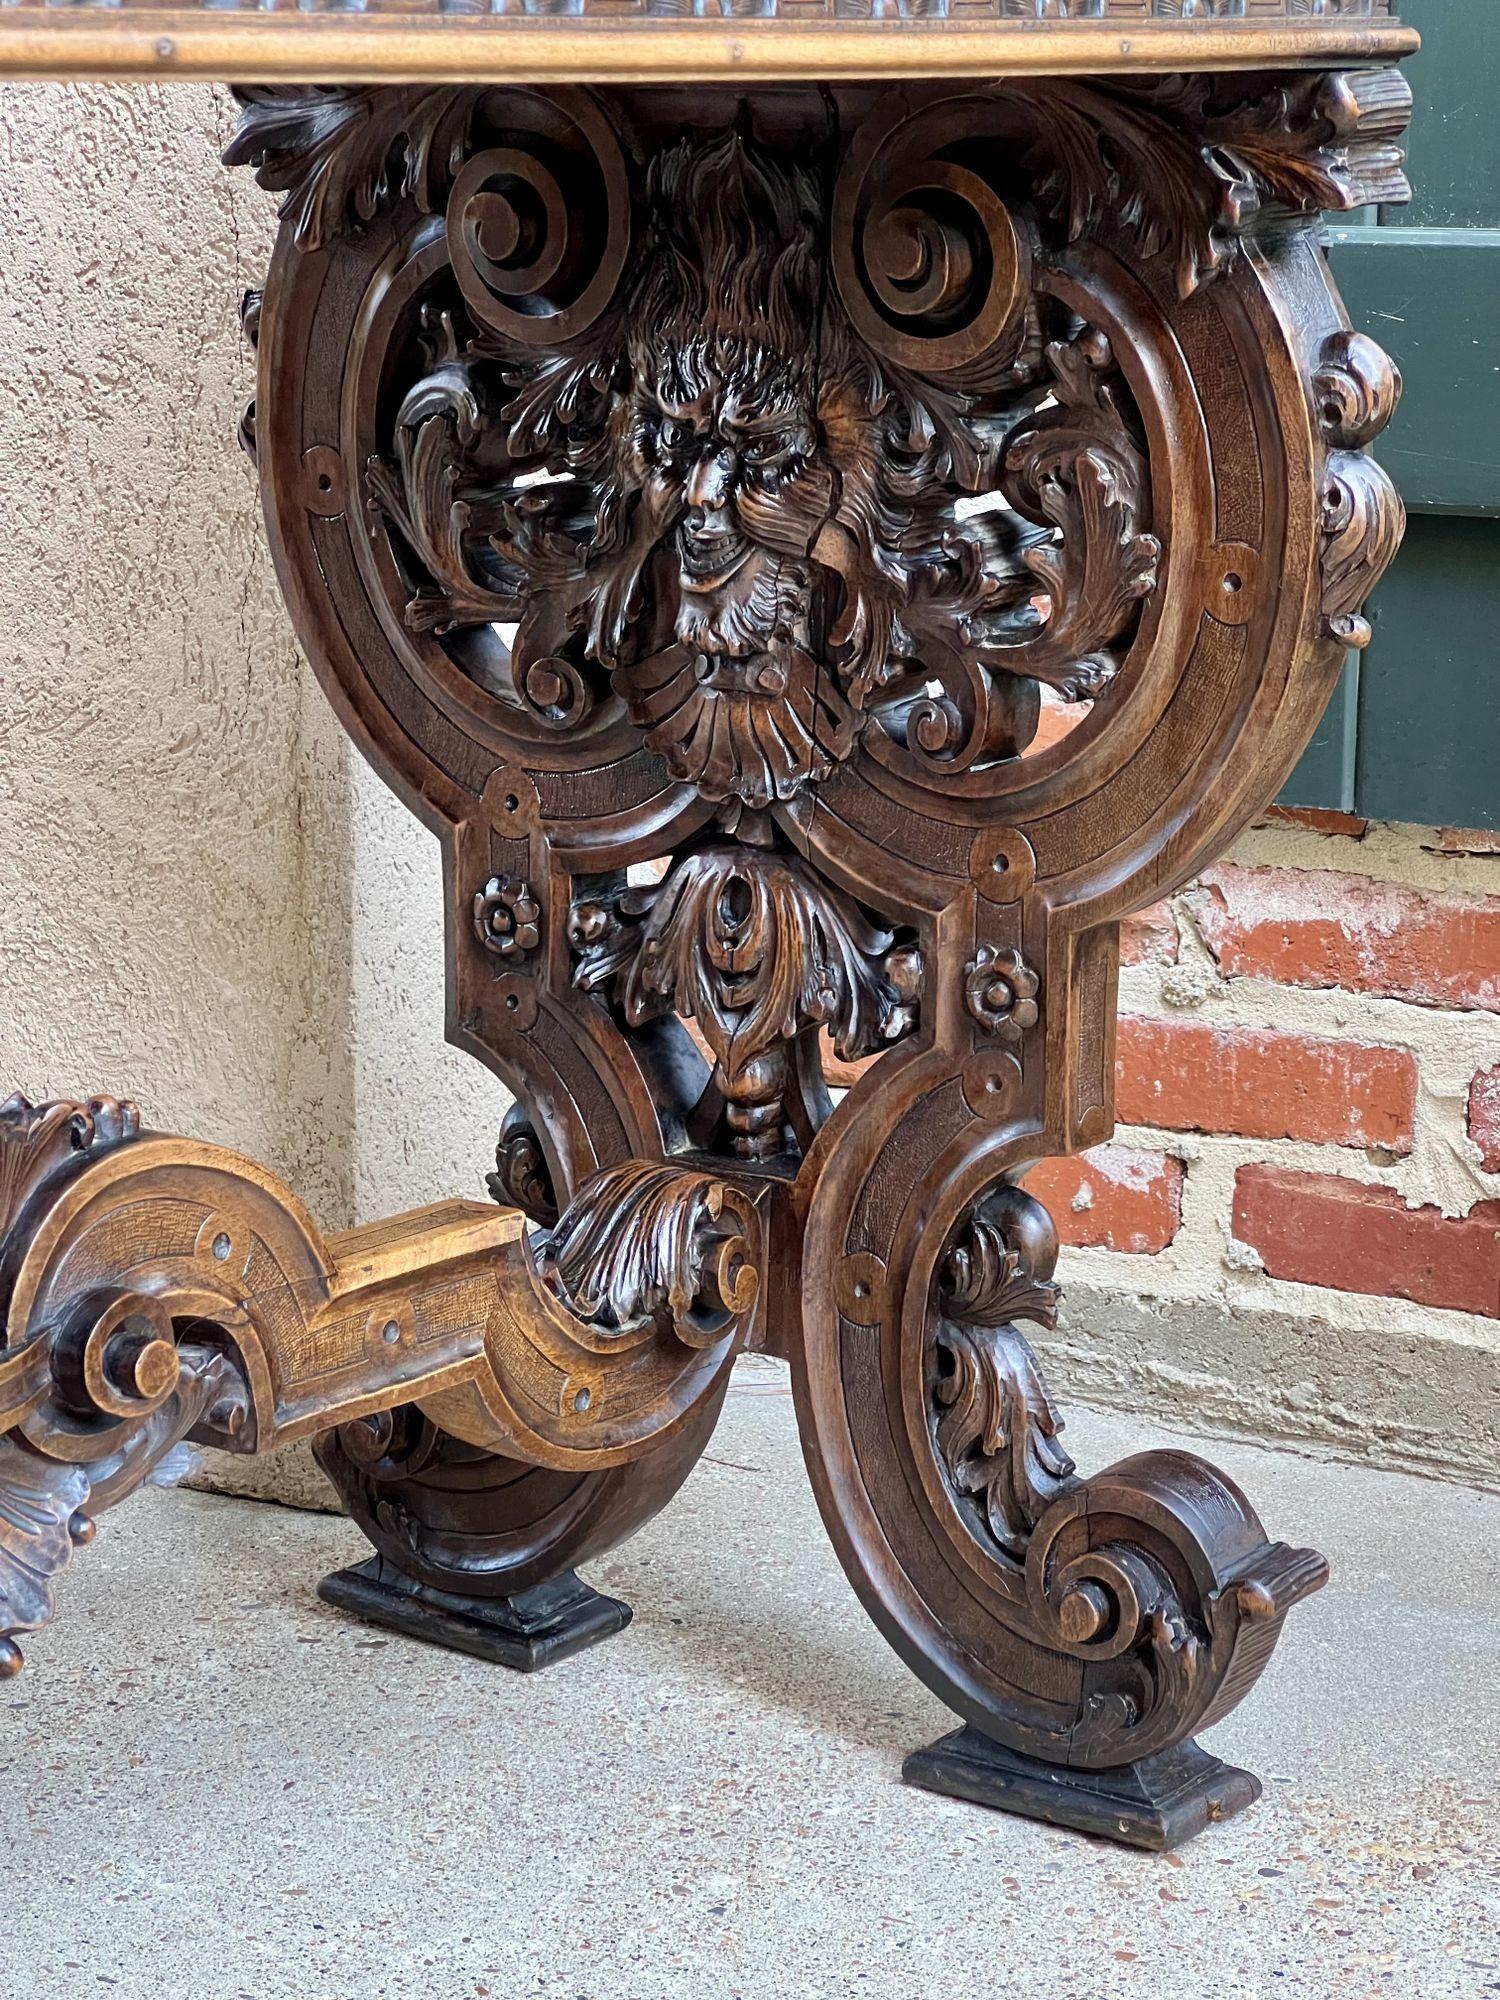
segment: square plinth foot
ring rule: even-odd
[[[629,1605],[591,1589],[570,1571],[533,1588],[504,1598],[471,1598],[427,1588],[377,1558],[329,1575],[317,1587],[322,1601],[379,1625],[527,1673],[584,1649],[625,1628],[632,1616]]]
[[[953,1797],[1038,1819],[1131,1846],[1160,1851],[1175,1849],[1210,1824],[1230,1818],[1254,1802],[1262,1793],[1259,1779],[1212,1756],[1191,1739],[1153,1757],[1112,1770],[1086,1771],[1049,1764],[1010,1749],[966,1726],[907,1756],[902,1770],[906,1782]]]

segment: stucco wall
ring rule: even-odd
[[[234,115],[226,95],[188,85],[108,90],[42,86],[1,90],[0,483],[0,968],[0,1080],[34,1096],[128,1090],[152,1123],[238,1146],[284,1173],[329,1227],[455,1192],[477,1193],[493,1141],[498,1089],[443,1044],[440,891],[436,844],[398,808],[347,746],[294,647],[264,548],[251,469],[234,440],[253,372],[237,326],[240,294],[263,274],[275,216],[271,198],[215,162]]]

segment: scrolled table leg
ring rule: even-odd
[[[54,1579],[93,1531],[94,1517],[135,1491],[180,1438],[256,1453],[325,1430],[320,1456],[405,1588],[403,1622],[437,1606],[424,1634],[469,1643],[461,1597],[490,1600],[492,1636],[509,1637],[515,1664],[533,1665],[619,1628],[628,1614],[573,1579],[571,1565],[615,1541],[676,1487],[706,1440],[756,1305],[762,1254],[755,1206],[710,1176],[656,1163],[611,1170],[584,1186],[537,1256],[518,1211],[453,1201],[324,1239],[289,1189],[253,1162],[196,1141],[143,1132],[129,1100],[34,1104],[13,1096],[0,1110],[0,1671],[19,1670],[17,1636],[51,1618]],[[609,1215],[609,1253],[601,1262],[571,1251],[581,1216]]]
[[[909,1781],[1144,1846],[1167,1847],[1254,1801],[1260,1784],[1199,1749],[1192,1736],[1221,1718],[1249,1692],[1267,1663],[1288,1610],[1327,1580],[1327,1564],[1316,1553],[1271,1542],[1235,1483],[1199,1458],[1179,1450],[1146,1452],[1082,1477],[1061,1442],[1063,1426],[1023,1327],[1056,1319],[1056,1237],[1045,1208],[1007,1180],[966,1209],[941,1260],[925,1277],[922,1239],[885,1269],[878,1321],[860,1327],[849,1309],[868,1319],[846,1286],[841,1358],[816,1345],[799,1383],[817,1488],[836,1541],[873,1616],[909,1663],[967,1721],[963,1730],[907,1758]]]
[[[744,1272],[722,1218],[741,1200],[762,1224],[760,1333],[792,1360],[805,1455],[837,1551],[883,1632],[978,1734],[918,1758],[912,1774],[1130,1839],[1170,1842],[1254,1791],[1191,1745],[1263,1667],[1286,1610],[1322,1578],[1319,1559],[1269,1543],[1244,1496],[1194,1457],[1158,1452],[1079,1478],[1022,1327],[1051,1309],[1051,1227],[1015,1184],[1027,1164],[1110,1136],[1119,922],[1208,864],[1285,781],[1365,626],[1360,607],[1400,540],[1400,501],[1365,449],[1395,406],[1396,372],[1346,322],[1320,254],[1317,213],[1400,199],[1404,85],[1370,72],[973,80],[704,98],[641,90],[276,88],[248,93],[232,155],[285,197],[281,234],[258,311],[254,444],[277,571],[309,658],[361,748],[444,846],[450,1039],[498,1071],[531,1111],[503,1135],[497,1179],[551,1233],[525,1323],[490,1342],[503,1395],[476,1376],[423,1403],[429,1424],[344,1433],[324,1454],[384,1558],[436,1592],[511,1598],[571,1563],[592,1527],[536,1545],[553,1475],[588,1472],[588,1508],[640,1515],[673,1484],[719,1382],[711,1357]],[[657,1384],[648,1438],[600,1397],[595,1361],[634,1382],[639,1297],[650,1296]],[[505,1459],[542,1465],[511,1491]]]

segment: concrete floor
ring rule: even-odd
[[[384,2000],[807,2000],[1323,1996],[1450,2000],[1500,1993],[1496,1694],[1500,1633],[1500,1498],[1219,1442],[1208,1452],[1248,1487],[1273,1531],[1318,1541],[1335,1563],[1335,1585],[1296,1614],[1265,1682],[1211,1742],[1267,1779],[1263,1803],[1169,1858],[1143,1856],[901,1787],[901,1754],[944,1730],[946,1713],[900,1666],[859,1612],[822,1535],[804,1480],[783,1373],[762,1362],[742,1374],[707,1458],[668,1514],[591,1575],[635,1605],[635,1624],[605,1645],[529,1679],[360,1626],[318,1604],[313,1581],[363,1548],[346,1521],[191,1493],[147,1493],[115,1514],[63,1584],[60,1623],[28,1644],[29,1671],[0,1695],[0,1990],[6,2000]],[[1081,1412],[1068,1433],[1087,1468],[1161,1435]]]

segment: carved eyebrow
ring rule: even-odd
[[[748,435],[761,435],[794,429],[805,430],[810,429],[810,419],[802,406],[789,404],[778,407],[743,410],[733,406],[724,413],[722,421],[730,428]]]
[[[709,414],[708,407],[709,399],[707,391],[689,400],[680,401],[666,394],[658,387],[655,392],[655,400],[662,416],[680,421],[699,423]]]

